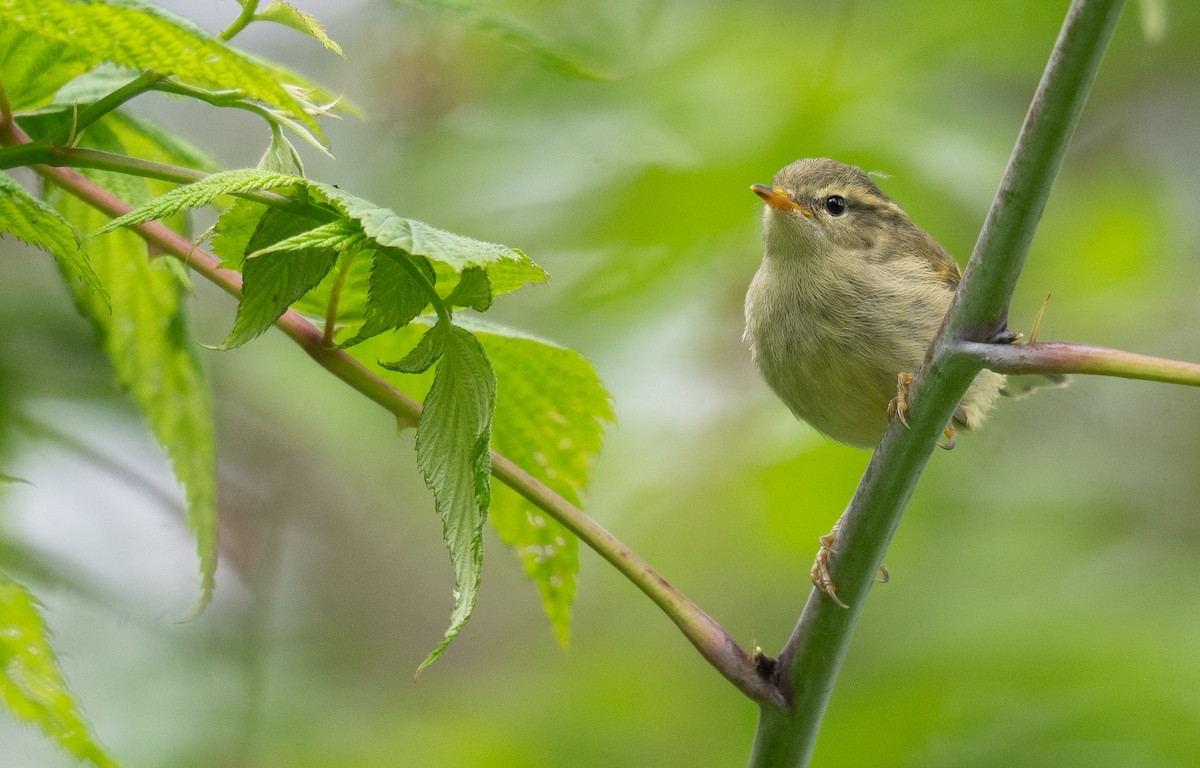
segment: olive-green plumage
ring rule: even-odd
[[[861,170],[829,159],[803,159],[780,170],[771,187],[756,185],[752,189],[766,201],[763,223],[765,255],[746,296],[746,339],[764,380],[796,416],[837,441],[865,448],[874,447],[886,427],[889,402],[896,396],[898,374],[916,372],[945,315],[961,275],[956,262]],[[954,416],[954,425],[970,429],[978,427],[1005,384],[1004,376],[985,370],[972,383]]]

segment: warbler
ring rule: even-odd
[[[942,322],[962,275],[959,267],[934,238],[911,221],[907,214],[862,170],[827,158],[797,160],[777,173],[771,186],[756,184],[750,188],[766,202],[763,218],[764,257],[745,298],[745,337],[762,378],[795,416],[836,441],[871,449],[883,435],[890,413],[905,418],[904,394]],[[1005,386],[1005,377],[985,369],[978,374],[959,404],[945,433],[952,448],[956,428],[977,429]]]

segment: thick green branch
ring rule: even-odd
[[[1077,374],[1110,376],[1194,386],[1200,386],[1200,364],[1157,357],[1097,346],[1064,342],[1038,342],[1026,344],[999,345],[974,342],[962,342],[957,345],[959,353],[973,358],[984,367],[1003,374]]]
[[[954,352],[962,339],[986,343],[1003,331],[1011,295],[1049,192],[1123,4],[1122,0],[1074,0],[1029,110],[1005,175],[945,323],[910,389],[909,430],[892,423],[877,449],[841,522],[831,569],[840,595],[850,608],[844,609],[814,589],[776,667],[777,683],[790,702],[787,710],[763,708],[750,766],[806,766],[815,746],[818,730],[869,588],[938,436],[981,365],[981,361]]]

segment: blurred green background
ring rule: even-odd
[[[344,62],[288,30],[250,28],[238,44],[295,66],[360,104],[369,117],[330,125],[336,162],[306,151],[308,174],[440,227],[525,249],[555,280],[501,300],[501,319],[582,350],[612,389],[619,418],[597,463],[586,508],[748,645],[781,648],[805,599],[815,543],[845,506],[869,455],[830,443],[795,422],[758,380],[741,340],[743,294],[760,256],[758,199],[747,190],[799,156],[828,156],[888,174],[881,186],[965,263],[1068,3],[1064,2],[576,2],[508,0],[480,4],[519,21],[613,80],[599,83],[566,77],[455,16],[386,3],[298,2],[323,20],[348,54]],[[414,680],[415,667],[441,636],[451,605],[452,575],[431,503],[415,471],[410,441],[376,407],[346,390],[276,333],[233,353],[206,353],[218,411],[223,545],[216,604],[195,623],[179,624],[196,597],[194,558],[168,468],[129,405],[122,400],[45,256],[5,240],[0,268],[0,463],[35,485],[0,487],[0,561],[42,597],[68,677],[101,737],[127,766],[725,766],[745,764],[757,712],[694,654],[668,620],[598,558],[585,550],[571,648],[558,649],[515,557],[492,536],[477,615],[442,661]],[[887,559],[893,582],[874,590],[830,706],[815,766],[1196,766],[1200,752],[1200,392],[1150,383],[1078,378],[1070,388],[999,406],[987,429],[934,456]],[[1200,4],[1165,1],[1128,6],[1051,199],[1014,302],[1012,327],[1026,332],[1047,293],[1053,293],[1040,338],[1075,340],[1200,361]],[[254,165],[269,136],[252,118],[148,97],[135,103],[230,166]],[[71,765],[32,728],[0,716],[0,765]],[[219,343],[232,323],[233,302],[200,284],[194,305],[200,341]],[[169,4],[216,32],[238,13],[234,1]]]

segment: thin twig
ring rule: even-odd
[[[1200,387],[1200,364],[1163,358],[1103,347],[1067,342],[1038,342],[1026,344],[987,344],[963,341],[956,345],[959,353],[972,357],[984,367],[1003,374],[1086,374],[1155,381]]]

